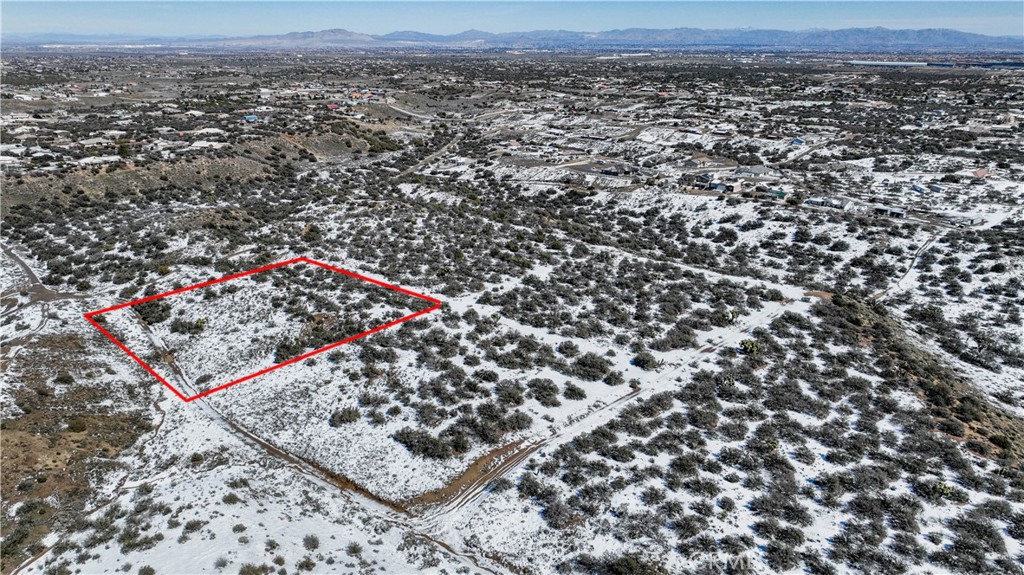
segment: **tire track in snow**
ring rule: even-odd
[[[322,486],[340,491],[347,500],[373,512],[377,518],[409,530],[416,536],[431,541],[452,555],[465,559],[478,568],[494,575],[501,574],[474,554],[458,550],[432,533],[424,532],[412,520],[413,514],[404,507],[381,498],[348,479],[269,443],[234,422],[220,412],[203,397],[189,402],[197,406],[217,425],[244,443],[285,463],[288,468],[307,477]],[[164,354],[181,391],[187,391],[192,395],[198,393],[184,373],[174,362],[173,357],[159,338],[154,333],[133,308],[134,314],[153,345]]]
[[[637,400],[644,399],[661,392],[674,390],[679,386],[675,379],[693,370],[692,365],[706,357],[706,345],[687,350],[673,362],[672,367],[656,379],[637,389],[558,427],[553,427],[549,436],[528,443],[474,483],[470,488],[458,494],[454,499],[423,510],[423,514],[417,521],[423,529],[430,530],[440,536],[446,533],[451,526],[460,524],[467,515],[473,515],[487,494],[487,487],[493,480],[513,475],[533,454],[547,447],[556,447],[570,441],[582,433],[589,432],[617,416],[623,409]],[[794,301],[771,302],[758,312],[746,317],[747,321],[736,325],[709,347],[714,351],[726,345],[735,345],[757,327],[763,327],[782,314]]]

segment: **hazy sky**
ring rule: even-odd
[[[407,30],[435,33],[454,33],[473,28],[493,32],[557,29],[595,31],[632,27],[769,28],[790,30],[881,26],[891,28],[947,28],[993,35],[1024,35],[1024,1],[921,1],[899,2],[870,1],[717,1],[609,1],[527,2],[472,1],[302,1],[298,0],[209,2],[180,0],[59,2],[43,0],[1,1],[0,8],[3,34],[45,33],[171,35],[230,35],[270,34],[338,28],[373,34]]]

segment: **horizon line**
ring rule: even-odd
[[[1024,38],[1024,34],[987,34],[943,26],[935,26],[919,28],[877,26],[850,26],[831,28],[818,26],[795,29],[747,26],[729,27],[674,26],[661,28],[637,26],[588,30],[565,28],[542,28],[526,29],[503,32],[496,32],[474,27],[467,28],[453,33],[428,32],[411,28],[396,29],[383,33],[362,32],[354,28],[334,27],[315,29],[297,29],[284,31],[246,34],[214,33],[188,33],[173,35],[118,32],[98,33],[87,33],[54,31],[36,32],[6,32],[5,36],[31,36],[60,35],[90,37],[135,37],[161,39],[202,38],[246,38],[335,31],[341,31],[373,37],[380,37],[398,33],[413,33],[443,37],[455,36],[468,32],[478,32],[497,36],[551,31],[590,34],[619,31],[638,30],[663,31],[678,30],[721,31],[759,31],[792,33],[826,31],[830,32],[852,30],[920,31],[950,31],[994,38]],[[412,0],[212,0],[226,3],[263,2],[408,2]],[[164,2],[168,0],[77,0],[73,3],[110,2],[124,3],[133,2]],[[69,2],[71,0],[4,0],[4,2],[43,3]],[[597,1],[602,2],[622,2],[626,0],[571,0],[579,2]],[[463,2],[467,0],[417,0],[427,2]],[[788,2],[817,2],[830,0],[782,0]],[[176,2],[210,2],[211,0],[172,0]],[[545,2],[549,0],[516,0],[526,2]],[[702,2],[707,0],[678,0],[686,2]],[[721,0],[729,2],[745,2],[749,0]],[[881,2],[885,0],[857,0],[867,2]],[[677,0],[652,0],[663,2],[669,2]],[[924,2],[932,0],[912,0]],[[953,0],[934,0],[940,1],[957,1]]]

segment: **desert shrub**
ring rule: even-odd
[[[633,364],[640,368],[648,371],[653,370],[659,367],[660,363],[654,356],[654,355],[647,351],[643,351],[636,355],[633,360]]]
[[[287,338],[279,342],[275,350],[275,363],[281,363],[300,355],[305,349],[303,345],[295,340],[290,338]]]
[[[651,348],[660,351],[665,352],[673,350],[695,347],[697,343],[697,334],[690,326],[680,321],[666,332],[665,336],[651,344]]]
[[[607,385],[612,386],[616,386],[625,383],[625,379],[620,371],[609,371],[602,381]]]
[[[909,560],[916,565],[919,565],[926,556],[926,551],[918,542],[915,536],[904,532],[898,532],[893,535],[891,541],[888,546],[897,556]]]
[[[505,423],[509,431],[519,431],[529,429],[532,424],[532,418],[527,414],[521,411],[517,410],[505,417]]]
[[[687,415],[688,422],[695,427],[708,430],[717,427],[718,423],[718,415],[710,409],[700,408],[688,410]]]
[[[579,352],[579,348],[573,341],[567,340],[560,343],[556,348],[557,351],[564,356],[571,358],[576,356]]]
[[[338,427],[347,423],[352,423],[359,420],[360,412],[358,408],[353,406],[343,408],[339,411],[337,410],[333,412],[328,421],[328,424],[332,427]]]
[[[784,572],[792,570],[799,565],[798,556],[796,550],[792,547],[773,541],[767,545],[765,552],[765,557],[770,567],[777,572]]]
[[[394,434],[393,439],[404,446],[411,452],[415,454],[430,458],[439,459],[444,459],[452,456],[452,449],[450,445],[444,441],[424,431],[405,427]]]
[[[568,505],[567,505],[560,499],[556,498],[546,505],[542,514],[548,525],[555,529],[563,529],[569,527],[577,520],[577,516]]]
[[[656,487],[650,486],[645,489],[640,495],[641,500],[648,506],[656,506],[665,500],[666,496],[665,491]]]
[[[608,553],[600,558],[596,558],[589,555],[579,555],[574,558],[575,567],[588,575],[666,575],[666,571],[654,561],[635,554],[617,555]]]
[[[475,378],[488,383],[493,383],[498,382],[499,377],[497,373],[492,370],[482,369],[483,370],[478,370],[473,374]]]
[[[320,543],[319,539],[316,535],[310,534],[303,537],[303,545],[305,549],[311,551],[315,550],[319,547]]]
[[[158,300],[154,300],[133,306],[144,321],[148,324],[158,324],[168,319],[171,314],[171,306],[165,302]]]
[[[502,492],[507,490],[515,485],[510,479],[504,477],[500,477],[490,482],[489,487],[490,490],[496,492]]]
[[[563,391],[563,397],[568,400],[581,400],[586,399],[586,392],[580,387],[570,382],[566,382]]]
[[[537,400],[542,405],[548,407],[556,407],[562,404],[558,399],[558,387],[552,380],[544,378],[535,378],[528,381],[527,385],[533,398]]]
[[[1003,434],[994,434],[988,437],[989,441],[998,447],[1002,449],[1008,450],[1013,447],[1013,441],[1007,436]]]
[[[542,499],[553,494],[553,491],[550,487],[546,486],[531,473],[525,473],[520,479],[517,487],[520,497],[525,498],[535,498]]]
[[[572,367],[572,373],[581,379],[588,381],[597,381],[601,379],[610,371],[612,366],[611,362],[604,358],[590,352],[587,352],[575,360]]]
[[[170,326],[170,330],[175,333],[182,333],[188,335],[195,335],[202,332],[205,326],[205,320],[201,319],[191,322],[176,318],[172,322]]]
[[[963,504],[967,503],[969,499],[966,492],[957,487],[949,485],[941,481],[932,479],[915,479],[910,482],[912,491],[917,495],[926,501],[933,504],[941,504],[947,501],[953,502],[959,504]]]
[[[495,394],[501,403],[512,407],[521,405],[524,400],[524,388],[520,383],[508,380],[504,380],[495,385]]]
[[[85,420],[82,418],[77,418],[77,417],[69,421],[67,429],[70,432],[74,433],[78,433],[86,431],[87,427]]]
[[[937,428],[941,431],[957,437],[962,437],[964,433],[965,429],[964,425],[960,422],[954,419],[946,419],[938,422]]]
[[[370,393],[371,392],[361,392],[358,397],[358,402],[361,407],[379,407],[388,404],[388,398],[382,395]]]

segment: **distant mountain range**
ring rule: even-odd
[[[98,36],[47,34],[24,35],[8,34],[2,39],[5,45],[78,44],[96,44],[103,45],[132,44],[248,50],[302,50],[428,48],[451,49],[518,49],[589,50],[648,49],[720,50],[737,49],[848,51],[853,52],[1006,52],[1024,54],[1024,36],[991,36],[946,29],[898,30],[876,27],[823,30],[788,31],[761,29],[699,29],[695,28],[649,29],[634,28],[591,33],[562,30],[543,30],[526,32],[496,33],[472,30],[450,35],[441,35],[410,31],[400,31],[382,35],[370,35],[339,29],[244,37],[176,37]]]

